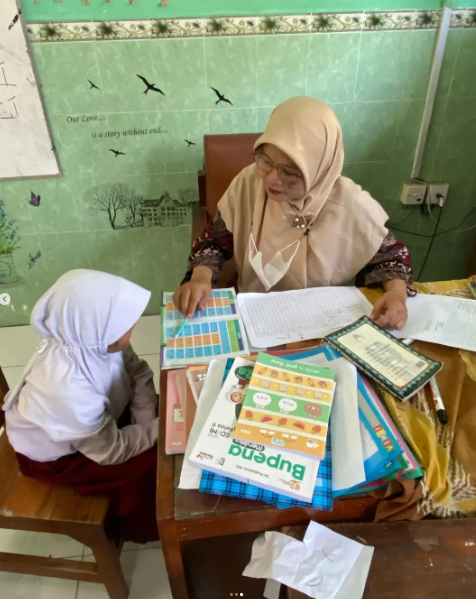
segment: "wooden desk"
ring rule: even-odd
[[[189,599],[190,595],[186,583],[183,556],[183,549],[186,543],[195,540],[245,533],[259,532],[314,520],[319,522],[372,521],[378,499],[369,497],[335,500],[333,512],[296,507],[283,510],[265,503],[203,493],[193,490],[179,490],[178,485],[184,455],[168,456],[165,452],[166,401],[167,393],[167,372],[163,370],[161,374],[160,393],[160,415],[158,452],[157,520],[172,593],[174,599]]]
[[[460,520],[424,520],[416,522],[386,522],[358,524],[332,524],[328,527],[342,535],[375,548],[363,599],[457,599],[474,596],[476,583],[476,525],[473,518]],[[301,540],[305,532],[303,527],[291,527],[281,531]],[[308,599],[308,596],[288,588],[287,599]]]

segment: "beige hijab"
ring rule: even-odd
[[[345,284],[353,278],[375,255],[388,232],[384,225],[388,217],[380,205],[358,185],[341,175],[344,156],[341,128],[333,111],[323,103],[310,97],[295,97],[278,106],[272,114],[265,132],[255,144],[255,149],[264,144],[273,144],[290,157],[303,173],[306,191],[305,196],[292,204],[268,199],[256,165],[247,166],[234,180],[218,204],[218,208],[228,229],[234,236],[234,256],[239,276],[239,289],[243,292],[265,292],[264,288],[249,262],[249,240],[251,231],[263,256],[264,265],[278,252],[299,239],[299,248],[287,273],[270,291],[276,291]],[[292,226],[297,209],[311,226],[308,235]],[[289,259],[296,248],[296,244],[282,253],[285,259]]]

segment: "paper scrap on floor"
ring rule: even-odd
[[[242,574],[254,578],[263,578],[279,582],[299,591],[315,599],[361,599],[369,571],[374,548],[363,545],[336,533],[315,522],[310,522],[302,542],[278,532],[267,532],[256,539],[253,544],[251,560]],[[269,599],[273,599],[272,593],[280,589],[274,584],[269,584],[267,591]]]
[[[397,338],[411,338],[440,344],[470,351],[476,351],[476,301],[472,299],[467,299],[437,295],[420,294],[407,300],[408,320],[404,327],[399,331],[391,331]]]
[[[353,322],[362,316],[371,314],[372,305],[356,287],[322,287],[317,288],[266,294],[238,294],[238,305],[251,344],[258,348],[268,348],[292,342],[320,338]]]

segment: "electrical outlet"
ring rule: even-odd
[[[445,204],[448,193],[449,188],[449,184],[442,182],[429,182],[428,201],[429,204],[439,204],[441,199],[444,205]]]
[[[423,204],[425,197],[427,189],[426,183],[413,182],[404,183],[400,200],[405,205],[419,205]]]

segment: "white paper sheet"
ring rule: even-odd
[[[353,567],[348,573],[335,599],[360,599],[363,595],[371,564],[372,556],[373,558],[374,548],[369,546],[363,546],[362,550]]]
[[[321,354],[302,359],[301,362],[316,364],[330,368],[335,371],[336,389],[331,415],[332,480],[332,488],[336,491],[350,488],[365,481],[364,461],[359,413],[358,408],[357,379],[357,372],[355,366],[343,358],[329,361]]]
[[[410,338],[427,341],[476,352],[476,300],[445,296],[420,294],[407,300],[407,305],[409,317],[405,326],[399,331],[391,331],[395,336],[401,338]]]
[[[311,521],[302,542],[278,532],[267,532],[256,539],[253,545],[251,560],[242,575],[258,578],[272,579],[304,593],[315,599],[361,599],[370,566],[373,550],[334,532],[323,526]],[[371,550],[363,552],[363,548]],[[348,583],[347,578],[352,579]]]
[[[373,306],[356,287],[323,287],[317,288],[266,294],[238,294],[238,302],[240,310],[251,344],[258,348],[269,348],[291,342],[319,338],[353,322],[364,315],[370,315]]]
[[[221,387],[227,360],[221,359],[219,360],[213,360],[210,364],[205,382],[197,406],[194,422],[191,429],[185,453],[179,484],[179,489],[198,489],[200,485],[202,470],[190,464],[189,459],[192,450],[197,441],[211,408],[216,400]]]
[[[364,591],[369,572],[374,550],[373,547],[364,546],[361,553],[354,566],[349,572],[335,598],[336,599],[357,599],[363,596]],[[271,579],[267,579],[266,585],[264,591],[264,595],[265,599],[279,599],[281,587],[281,583]]]
[[[0,165],[0,179],[35,177],[59,175],[60,171],[55,152],[52,148],[54,142],[49,131],[41,98],[41,86],[37,80],[32,62],[32,51],[29,46],[28,35],[23,16],[17,22],[13,21],[19,13],[19,6],[15,0],[0,0]],[[31,184],[36,191],[39,186]]]

